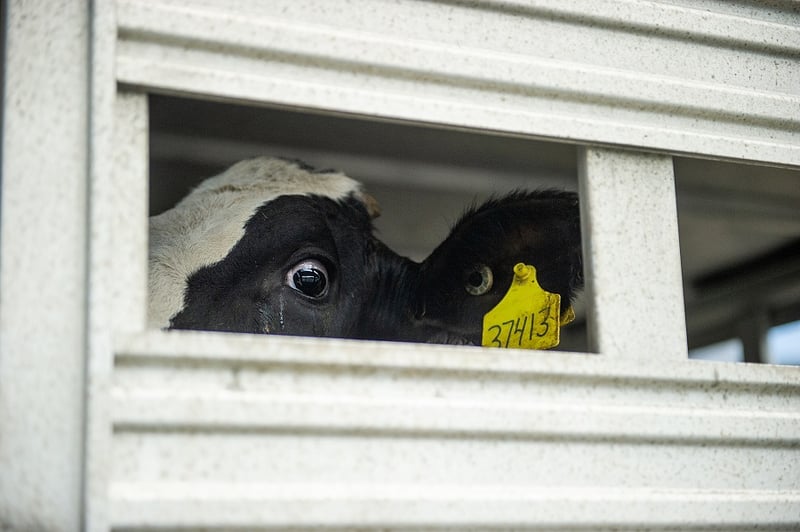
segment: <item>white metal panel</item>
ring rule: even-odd
[[[792,527],[800,521],[800,419],[797,415],[800,377],[794,369],[692,363],[686,359],[671,158],[590,148],[582,152],[590,260],[600,356],[519,352],[489,352],[478,349],[193,333],[148,333],[119,340],[109,398],[113,431],[109,490],[111,527],[125,529],[156,527],[312,527],[583,528]],[[661,3],[462,2],[240,3],[121,0],[118,80],[140,88],[269,104],[280,104],[522,134],[796,164],[796,73],[797,28]],[[615,275],[633,240],[644,240],[645,251],[625,265],[626,281]]]
[[[113,330],[119,332],[135,332],[145,330],[147,322],[147,261],[143,260],[148,244],[147,206],[149,165],[148,156],[148,111],[146,94],[121,92],[116,97],[114,118],[115,130],[113,177],[113,195],[108,202],[113,215],[115,240],[113,244],[114,281],[110,286],[113,309]]]
[[[675,269],[668,265],[665,289],[667,308],[621,347],[600,339],[601,351],[621,357],[194,333],[137,333],[143,324],[145,96],[113,95],[113,13],[95,4],[90,93],[85,9],[67,3],[15,2],[10,11],[3,163],[2,275],[0,528],[77,530],[84,518],[92,530],[211,527],[530,528],[796,528],[800,520],[800,375],[797,369],[696,363],[675,357],[677,340],[642,342],[660,324],[679,335]],[[746,21],[744,8],[727,7],[724,14],[653,2],[465,2],[321,3],[136,2],[121,0],[120,80],[146,88],[504,131],[797,165],[797,31],[790,16]],[[653,247],[673,259],[673,213],[666,158],[616,154],[627,166],[653,168],[653,218],[635,210],[650,228],[666,222]],[[599,228],[589,231],[590,249],[604,241],[610,211],[644,191],[641,182],[630,193],[589,199]],[[88,468],[81,479],[83,370],[89,373]],[[589,155],[617,153],[590,148],[585,161],[588,188],[605,184],[607,165],[592,166]],[[608,262],[597,278],[607,288]],[[597,303],[615,305],[595,289]],[[622,240],[603,253],[628,248]],[[80,512],[83,486],[88,515]],[[87,168],[87,138],[93,152]],[[87,220],[86,190],[92,199]]]
[[[152,333],[120,342],[112,394],[114,437],[111,495],[112,523],[127,530],[158,526],[209,527],[309,526],[394,528],[411,527],[605,528],[795,526],[800,506],[800,384],[796,370],[691,362],[640,361],[585,355],[510,351],[502,353],[479,349],[199,333]]]
[[[110,463],[108,459],[111,439],[109,389],[113,360],[114,309],[130,280],[125,273],[135,268],[136,260],[128,264],[116,258],[121,254],[123,259],[130,259],[124,251],[129,247],[117,224],[117,214],[135,212],[134,206],[117,201],[128,182],[117,178],[114,157],[118,146],[128,147],[127,138],[115,135],[115,103],[117,99],[116,81],[114,77],[115,21],[113,5],[99,1],[88,3],[86,8],[90,14],[90,37],[86,53],[90,59],[88,83],[90,99],[85,134],[89,140],[89,202],[87,208],[88,259],[86,297],[87,345],[84,355],[85,391],[81,390],[86,399],[84,432],[85,442],[83,451],[85,458],[82,483],[82,531],[108,530],[108,488]],[[130,123],[117,124],[117,128],[125,131],[134,126]],[[138,309],[127,308],[128,314],[135,316]],[[133,192],[142,190],[142,186],[132,188]],[[136,254],[141,253],[141,248],[136,248]]]
[[[800,111],[800,30],[795,24],[751,19],[722,12],[656,2],[615,1],[568,3],[551,0],[499,2],[358,1],[346,3],[241,1],[234,10],[223,0],[197,0],[193,2],[118,0],[120,33],[117,75],[122,82],[153,89],[319,109],[547,137],[787,164],[800,164],[798,116]]]
[[[83,397],[85,343],[88,143],[86,134],[88,105],[87,9],[75,1],[15,0],[7,5],[4,104],[0,254],[0,429],[0,529],[79,531],[83,460]]]
[[[85,529],[95,531],[109,530],[109,501],[108,490],[111,466],[111,425],[110,382],[113,369],[113,338],[115,334],[143,332],[146,328],[147,228],[146,224],[148,171],[147,97],[143,94],[117,93],[115,84],[103,86],[114,78],[96,72],[93,86],[96,93],[93,111],[92,202],[90,292],[90,329],[87,367],[88,415],[86,452],[89,458],[85,472]],[[110,12],[96,12],[95,25],[109,22],[97,13],[111,18]],[[114,45],[99,38],[95,45]],[[96,54],[95,70],[102,65]]]
[[[688,357],[673,166],[671,157],[595,148],[580,148],[579,153],[579,177],[584,248],[584,263],[588,274],[586,284],[589,317],[590,349],[608,356],[656,358],[680,361]]]

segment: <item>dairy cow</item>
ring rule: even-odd
[[[511,281],[514,263],[523,262],[536,266],[541,286],[562,296],[563,312],[582,285],[578,203],[576,194],[550,191],[520,192],[497,198],[467,211],[441,245],[421,264],[397,255],[375,237],[372,224],[378,206],[357,182],[339,172],[315,170],[297,162],[264,157],[239,162],[218,176],[207,179],[175,207],[150,219],[149,323],[152,327],[258,333],[467,344],[480,344],[481,317],[501,299]]]

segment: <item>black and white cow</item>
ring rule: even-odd
[[[149,322],[152,327],[465,344],[481,344],[481,317],[502,298],[512,279],[514,264],[521,261],[536,266],[542,287],[562,295],[562,312],[582,285],[581,249],[577,195],[563,192],[520,192],[490,201],[465,213],[444,242],[421,264],[395,254],[374,236],[372,222],[377,206],[357,182],[338,172],[318,172],[299,163],[266,157],[243,161],[217,176],[207,179],[171,210],[150,218]]]

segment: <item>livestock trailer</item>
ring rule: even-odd
[[[562,0],[271,0],[10,0],[3,5],[4,46],[0,305],[0,530],[32,530],[533,530],[797,530],[800,525],[800,368],[762,363],[769,327],[799,319],[800,283],[800,9],[790,1]],[[503,187],[563,186],[580,192],[586,288],[573,338],[558,352],[147,329],[147,215],[165,209],[206,173],[250,154],[275,150],[336,165],[384,193],[386,209],[396,217],[429,205],[409,223],[384,229],[409,256],[428,245],[423,238],[444,222],[437,209]],[[689,348],[737,337],[748,364],[690,359]]]

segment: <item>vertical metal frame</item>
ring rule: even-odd
[[[590,349],[606,356],[680,361],[688,358],[673,165],[671,156],[602,148],[584,147],[579,150],[578,161],[585,267],[587,271],[588,318]]]
[[[0,527],[18,530],[79,530],[82,525],[81,501],[83,492],[85,379],[87,281],[89,140],[87,135],[89,60],[89,10],[83,2],[51,2],[47,0],[11,0],[6,8],[5,108],[3,129],[2,200],[0,231],[0,397]]]
[[[117,92],[115,87],[111,115],[97,117],[113,127],[113,136],[98,142],[110,142],[109,151],[96,156],[96,163],[106,171],[93,175],[93,227],[96,232],[92,248],[91,293],[95,295],[89,313],[93,327],[87,374],[87,382],[89,393],[87,435],[86,493],[85,510],[87,531],[104,531],[109,529],[109,496],[112,443],[112,416],[110,398],[113,376],[115,338],[125,334],[142,334],[146,327],[148,152],[148,117],[147,96],[142,93]],[[94,131],[101,137],[103,131]]]
[[[109,530],[112,524],[109,493],[112,467],[112,416],[110,396],[113,379],[115,340],[120,334],[144,332],[146,325],[148,158],[148,120],[146,93],[119,92],[115,76],[116,16],[114,4],[99,0],[91,4],[90,90],[91,106],[89,111],[90,169],[89,206],[89,261],[88,280],[86,388],[87,392],[83,516],[83,530],[102,532]]]

